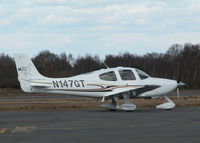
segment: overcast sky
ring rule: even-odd
[[[40,51],[46,49],[58,54],[62,52],[71,53],[75,56],[80,55],[84,56],[86,53],[97,54],[101,57],[103,57],[107,54],[117,54],[120,52],[126,52],[126,51],[140,55],[151,52],[159,52],[164,53],[168,49],[170,45],[177,43],[182,44],[189,42],[195,44],[200,43],[200,0],[0,0],[0,53],[4,52],[5,53],[11,55],[14,53],[24,53],[34,57]]]

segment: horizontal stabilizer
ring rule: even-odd
[[[47,88],[51,86],[49,85],[48,85],[37,83],[31,83],[30,86],[33,87],[43,88]]]

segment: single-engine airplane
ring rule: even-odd
[[[18,74],[18,78],[21,87],[24,92],[31,93],[37,93],[60,94],[71,95],[85,97],[89,97],[101,99],[103,103],[106,100],[111,99],[111,102],[102,104],[101,107],[103,107],[114,111],[114,110],[118,109],[122,110],[131,111],[136,109],[136,104],[131,103],[129,99],[138,98],[155,98],[163,95],[167,102],[162,104],[155,106],[160,109],[171,109],[175,107],[175,103],[166,96],[166,94],[176,89],[179,98],[179,87],[185,85],[184,83],[175,80],[171,80],[162,78],[155,78],[151,77],[147,74],[139,69],[127,67],[121,67],[102,69],[95,71],[87,73],[65,78],[49,78],[44,76],[40,74],[29,57],[23,54],[14,54],[15,61]],[[118,105],[117,103],[118,99],[124,99],[124,104]]]

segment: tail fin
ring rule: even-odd
[[[39,80],[46,79],[46,77],[42,76],[38,71],[33,63],[29,57],[23,54],[14,54],[15,62],[18,75],[18,80],[20,81],[20,85],[23,91],[26,92],[32,92],[31,84],[30,81],[33,80]]]
[[[23,54],[15,54],[14,57],[15,58],[15,62],[18,74],[18,78],[27,79],[25,80],[36,79],[43,78],[43,77],[38,71],[33,63],[29,57]]]

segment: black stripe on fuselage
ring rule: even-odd
[[[136,96],[137,96],[145,92],[151,91],[160,87],[162,86],[156,85],[146,85],[142,88],[139,88],[135,90],[136,94]]]

